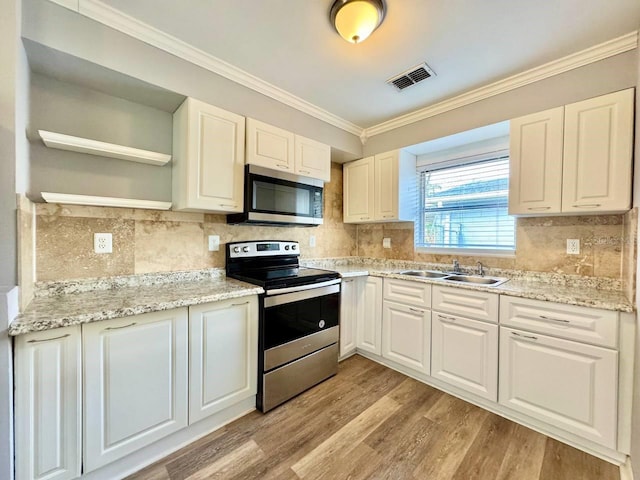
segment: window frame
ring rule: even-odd
[[[516,220],[514,217],[514,248],[507,248],[447,247],[434,247],[418,246],[418,238],[423,234],[425,193],[425,187],[422,174],[426,171],[439,170],[488,161],[509,157],[509,148],[500,149],[469,156],[447,156],[443,161],[434,161],[417,165],[416,171],[418,188],[416,216],[414,227],[414,250],[418,253],[443,255],[499,257],[512,258],[516,257],[517,239],[517,227]]]

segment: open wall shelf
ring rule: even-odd
[[[164,210],[168,210],[172,207],[172,202],[166,202],[145,200],[121,198],[93,196],[70,194],[55,193],[49,192],[41,192],[43,199],[48,203],[55,203],[94,206],[115,207],[145,209]]]
[[[123,160],[159,166],[165,165],[172,159],[171,155],[114,144],[42,130],[37,130],[46,146],[52,148],[95,155]]]

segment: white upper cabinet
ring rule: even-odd
[[[290,132],[247,117],[246,159],[246,163],[283,171],[291,173],[295,173],[294,159],[295,155],[295,135]]]
[[[188,97],[174,114],[173,123],[173,163],[172,178],[173,210],[208,211],[226,213],[241,212],[243,208],[244,178],[244,159],[245,119],[241,116],[218,108]]]
[[[81,358],[81,335],[79,325],[18,336],[15,341],[15,424],[16,480],[65,480],[79,477],[81,468],[81,426],[82,412],[81,405],[82,379]]]
[[[512,120],[510,124],[510,171],[509,214],[514,215],[518,214],[529,215],[559,212],[561,208],[562,182],[563,130],[564,107],[559,107]]]
[[[295,174],[319,179],[328,182],[330,178],[331,161],[330,157],[331,151],[330,146],[302,136],[296,135],[286,130],[253,119],[247,118],[246,163]]]
[[[295,137],[295,159],[296,173],[302,175],[314,178],[320,179],[326,182],[330,182],[331,164],[330,158],[331,156],[331,149],[328,145],[297,135]]]
[[[375,159],[373,156],[348,163],[343,166],[343,186],[344,200],[343,209],[344,223],[360,223],[374,220]]]
[[[416,156],[401,150],[395,150],[345,164],[343,168],[344,176],[344,223],[384,222],[397,221],[413,221],[415,212],[416,176]]]
[[[513,215],[526,215],[604,213],[624,212],[631,207],[631,191],[633,128],[633,109],[634,89],[628,89],[511,120],[509,213]]]
[[[565,106],[565,132],[563,174],[563,189],[562,208],[563,212],[625,211],[631,208],[631,186],[633,135],[633,111],[634,89],[629,89]]]

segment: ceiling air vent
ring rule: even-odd
[[[386,83],[394,85],[397,90],[402,90],[435,75],[435,73],[425,62],[409,69],[402,73],[389,79]]]

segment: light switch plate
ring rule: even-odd
[[[580,240],[578,239],[567,239],[566,253],[569,254],[580,254]]]
[[[309,240],[309,246],[312,247],[316,247],[316,239],[315,235],[310,235]]]
[[[218,235],[209,235],[208,238],[208,250],[211,251],[219,251],[220,245],[220,236]]]
[[[112,233],[94,233],[94,252],[98,254],[103,254],[112,253]]]
[[[383,238],[383,248],[391,248],[391,239],[389,238]]]

